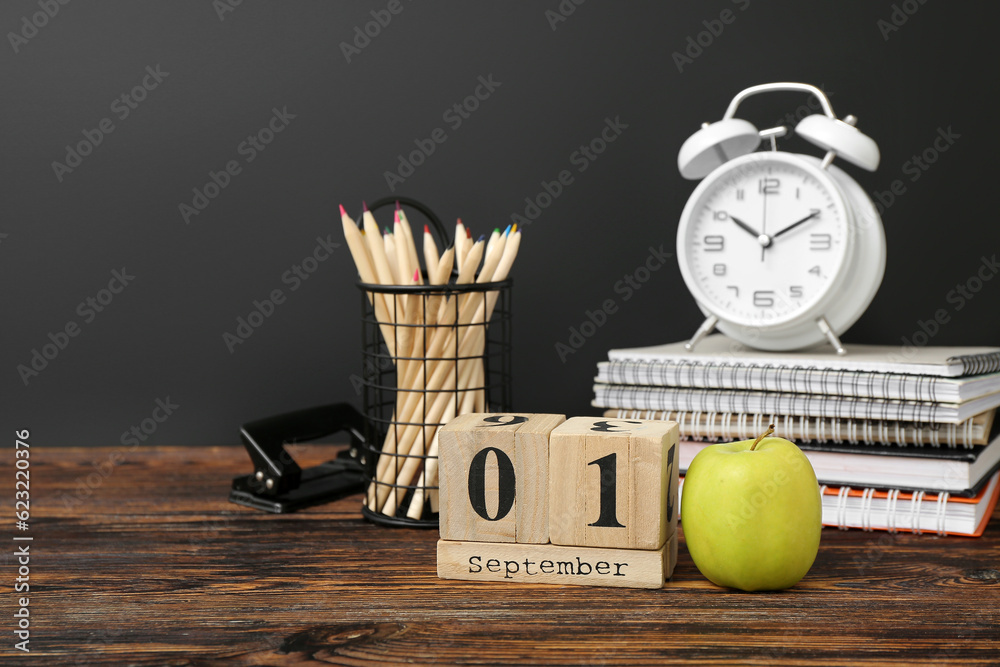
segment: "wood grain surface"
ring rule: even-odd
[[[1000,663],[1000,521],[996,516],[981,539],[824,530],[818,559],[804,581],[786,592],[748,594],[719,589],[698,574],[682,541],[673,579],[661,590],[461,582],[437,579],[435,557],[437,530],[381,528],[360,518],[360,495],[288,516],[267,515],[227,503],[230,479],[251,469],[243,448],[74,449],[40,448],[33,443],[31,461],[31,655],[13,650],[14,548],[3,549],[5,640],[0,648],[0,663],[158,665],[554,664],[558,665],[717,664],[994,664]],[[2,462],[8,544],[13,545],[13,451]],[[294,455],[303,466],[333,458],[335,447],[295,446]]]

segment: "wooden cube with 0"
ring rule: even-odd
[[[549,486],[549,533],[552,544],[613,548],[658,550],[676,530],[678,475],[678,425],[673,422],[577,417],[560,424],[550,435]]]
[[[439,436],[440,535],[442,539],[481,542],[513,542],[543,544],[549,541],[548,500],[549,433],[566,419],[563,415],[535,414],[494,414],[474,413],[461,416],[441,428]]]

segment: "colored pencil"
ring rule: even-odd
[[[435,273],[440,262],[440,258],[437,246],[431,233],[428,225],[424,225],[423,246],[423,251],[426,268],[429,277]]]
[[[412,229],[404,211],[400,206],[397,200],[395,215],[401,224],[406,241],[406,248],[409,259],[409,264],[411,268],[419,268],[420,265],[414,240]],[[419,284],[423,284],[422,278]],[[406,274],[407,279],[409,274]]]

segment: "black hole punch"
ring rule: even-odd
[[[254,472],[233,479],[229,500],[233,503],[273,513],[287,513],[362,492],[364,488],[364,469],[362,463],[365,425],[363,416],[350,404],[340,403],[313,407],[246,423],[240,429],[241,438],[254,466]],[[283,445],[322,437],[346,430],[351,434],[351,445],[333,460],[304,470],[300,468]]]

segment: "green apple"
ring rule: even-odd
[[[822,527],[822,505],[817,479],[809,461],[796,445],[782,438],[768,437],[773,431],[773,426],[755,440],[708,446],[696,455],[684,478],[681,508],[681,520],[687,548],[700,572],[715,584],[747,591],[784,589],[794,585],[808,572],[817,555]]]

